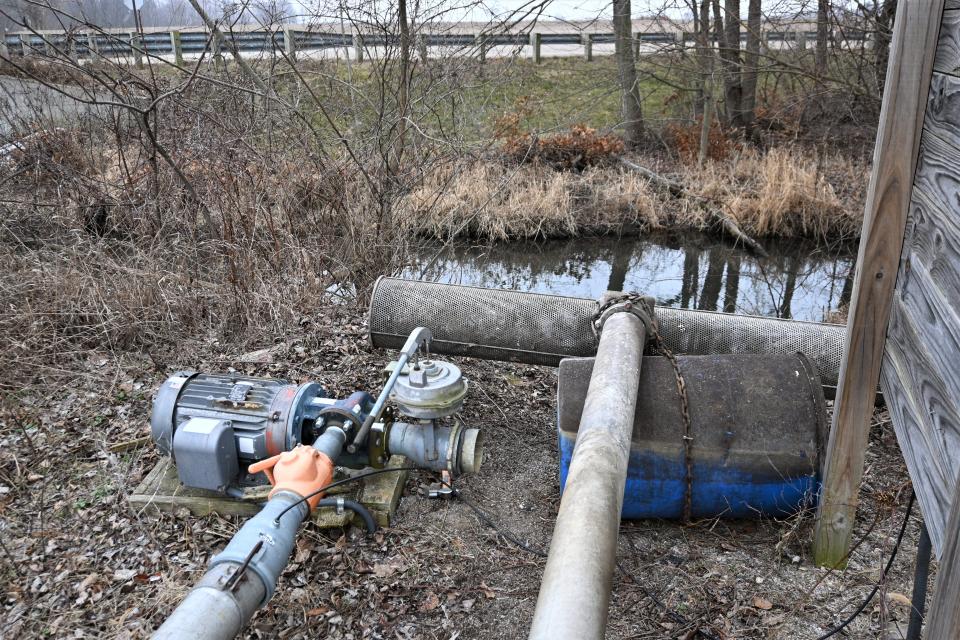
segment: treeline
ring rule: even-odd
[[[77,25],[90,24],[103,28],[126,27],[201,26],[203,22],[188,0],[136,0],[132,3],[127,0],[0,0],[0,30],[18,30],[26,27],[32,29],[65,29]],[[221,0],[198,0],[198,4],[210,15],[217,16],[236,24],[268,24],[286,21],[296,18],[291,2],[285,0],[251,0],[243,2],[226,3]]]
[[[768,49],[763,36],[769,17],[761,0],[685,0],[684,5],[696,45],[693,55],[681,50],[678,56],[662,57],[662,67],[651,71],[654,77],[670,83],[681,77],[685,93],[693,97],[694,111],[701,123],[699,158],[701,165],[708,153],[715,127],[742,132],[747,139],[755,138],[760,96],[758,92],[763,83],[775,87],[767,93],[774,94],[788,86],[806,102],[840,94],[848,98],[843,102],[868,123],[875,117],[882,96],[897,0],[848,3],[837,0],[817,0],[815,13],[804,3],[793,18],[817,24],[815,37],[808,44],[805,32],[781,49]],[[639,89],[636,54],[631,44],[631,0],[612,0],[620,90],[623,97],[621,114],[626,142],[633,147],[645,138],[644,102]],[[652,57],[646,66],[648,74],[658,59]],[[659,15],[666,15],[672,6],[662,8]]]

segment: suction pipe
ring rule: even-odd
[[[619,312],[608,316],[603,326],[575,445],[558,514],[529,637],[534,640],[601,640],[605,634],[617,543],[644,344],[647,334],[644,321],[634,313]]]

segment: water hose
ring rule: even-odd
[[[338,510],[345,509],[352,511],[363,520],[367,531],[368,536],[373,534],[377,531],[378,526],[373,516],[367,508],[357,501],[340,497],[328,497],[322,499],[317,503],[317,507],[336,507]]]

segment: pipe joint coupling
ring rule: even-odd
[[[605,295],[599,302],[599,307],[593,318],[591,325],[595,335],[599,339],[604,324],[608,318],[615,314],[624,312],[633,314],[643,322],[648,340],[658,333],[657,319],[654,313],[655,299],[651,296],[647,296],[636,293],[626,293],[614,295]]]
[[[308,506],[300,500],[300,496],[284,490],[271,498],[260,512],[245,523],[223,551],[211,560],[210,569],[227,562],[245,567],[245,571],[254,575],[264,584],[264,598],[258,606],[263,607],[273,595],[279,575],[286,566],[294,546],[297,530],[308,512]],[[290,504],[300,503],[279,521],[276,520]]]

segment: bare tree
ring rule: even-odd
[[[741,68],[742,64],[740,53],[740,0],[725,0],[724,29],[720,52],[724,70],[724,96],[727,124],[737,127],[743,125],[742,108]]]
[[[742,99],[741,107],[744,129],[748,137],[752,137],[756,109],[758,70],[760,59],[761,34],[762,24],[761,0],[749,0],[748,7],[746,48],[745,52],[742,79]]]
[[[878,91],[878,95],[882,97],[884,88],[894,21],[898,0],[878,0],[875,21],[875,74]]]
[[[621,114],[624,130],[624,138],[627,145],[633,147],[641,141],[644,130],[643,114],[633,47],[631,4],[630,0],[613,0],[613,23],[615,34],[615,52],[621,95]]]
[[[817,77],[822,77],[826,74],[827,68],[827,55],[829,32],[830,0],[817,0],[817,36],[815,54],[815,69]]]
[[[715,108],[714,101],[713,56],[710,44],[710,0],[702,0],[700,11],[700,23],[698,29],[698,56],[700,68],[700,94],[702,101],[701,112],[702,116],[698,155],[698,165],[703,166],[707,160],[709,149],[709,137],[712,124],[713,112]]]

